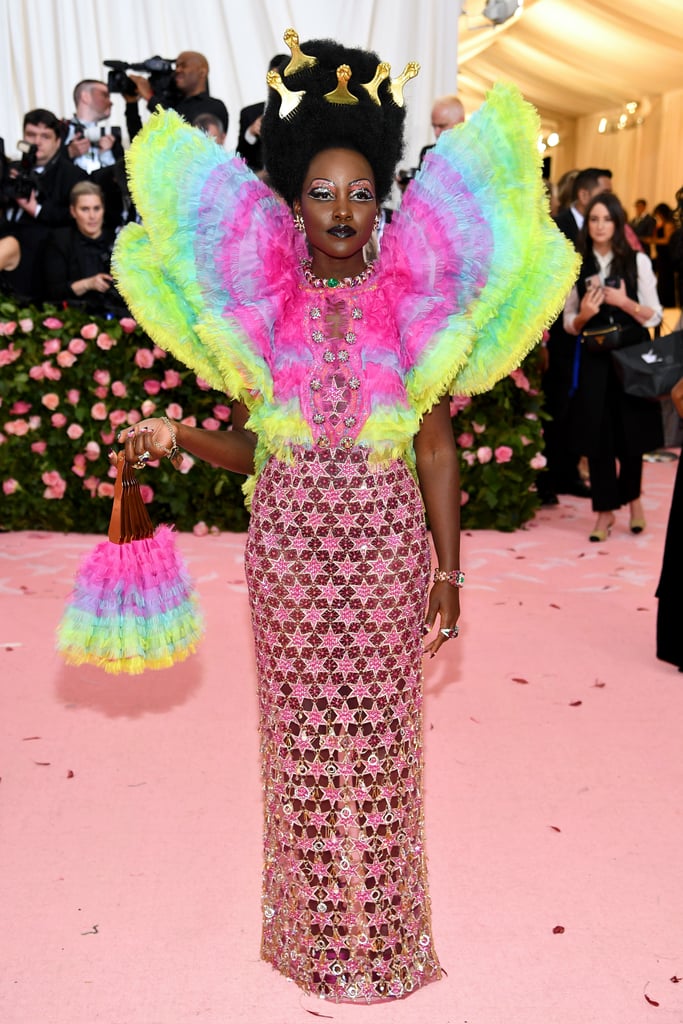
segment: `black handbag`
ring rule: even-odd
[[[648,340],[636,345],[613,352],[612,357],[615,369],[625,393],[637,397],[655,400],[669,395],[673,387],[683,376],[683,331],[679,330],[653,340]]]
[[[581,341],[586,351],[593,353],[608,353],[635,345],[643,341],[648,335],[644,328],[637,324],[629,325],[621,325],[612,323],[584,330],[581,335]]]

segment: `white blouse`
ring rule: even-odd
[[[650,259],[643,252],[636,252],[637,285],[638,303],[642,306],[654,309],[652,316],[641,325],[647,328],[653,327],[661,322],[663,313],[662,307],[658,297],[656,280]],[[574,285],[567,299],[563,314],[563,325],[566,332],[572,334],[579,334],[574,328],[574,321],[579,311],[580,304],[577,287]],[[594,251],[594,257],[598,265],[601,285],[609,277],[612,258],[611,252],[604,256]]]

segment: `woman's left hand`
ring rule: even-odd
[[[457,637],[458,633],[457,623],[460,613],[460,604],[459,589],[446,582],[438,582],[433,585],[430,592],[427,612],[424,628],[425,635],[432,631],[438,615],[439,619],[439,629],[434,639],[423,648],[423,653],[434,657],[444,643]]]
[[[604,296],[604,302],[612,307],[623,308],[628,300],[624,279],[620,279],[619,288],[611,287],[605,284],[603,288]]]

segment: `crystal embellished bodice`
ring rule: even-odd
[[[302,282],[294,299],[283,312],[282,325],[275,338],[273,372],[276,401],[280,388],[283,396],[291,394],[294,375],[301,413],[311,432],[311,443],[319,448],[341,448],[348,451],[363,440],[360,435],[376,400],[383,400],[387,392],[398,405],[407,405],[401,362],[399,333],[383,301],[381,283],[378,276],[353,287],[317,287],[309,282]]]

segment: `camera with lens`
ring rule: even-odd
[[[12,202],[17,199],[30,199],[32,192],[37,189],[37,182],[33,172],[37,162],[37,146],[21,140],[16,144],[21,155],[19,161],[8,162],[5,157],[4,148],[4,141],[0,138],[0,199],[5,202]],[[15,173],[11,173],[12,169]]]
[[[104,65],[109,68],[107,84],[110,93],[118,93],[126,95],[134,95],[138,92],[135,84],[126,72],[130,70],[137,72],[147,72],[154,93],[162,102],[167,104],[178,98],[173,73],[175,62],[156,55],[146,60],[138,63],[131,63],[115,60],[104,60]]]

